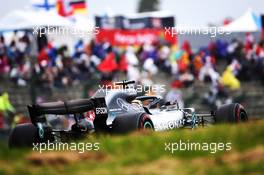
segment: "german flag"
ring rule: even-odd
[[[70,6],[72,7],[74,15],[75,14],[79,13],[83,14],[87,14],[87,12],[86,1],[84,0],[70,0]]]

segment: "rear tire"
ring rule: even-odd
[[[228,104],[224,105],[217,109],[215,117],[215,122],[218,123],[235,123],[244,122],[248,121],[248,117],[246,111],[242,105],[237,103],[231,103],[233,104]]]
[[[9,138],[9,146],[10,148],[19,147],[29,147],[33,145],[33,143],[39,143],[40,141],[40,139],[38,135],[38,129],[33,124],[27,123],[25,124],[21,124],[16,126],[11,132]]]

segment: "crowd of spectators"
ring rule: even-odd
[[[246,34],[246,41],[241,41],[234,39],[230,42],[226,42],[222,40],[218,40],[194,52],[189,42],[184,42],[181,46],[160,42],[138,46],[112,46],[106,42],[102,43],[95,40],[85,44],[81,39],[75,44],[73,54],[70,54],[68,46],[54,47],[52,42],[47,42],[39,48],[35,57],[32,57],[31,52],[33,47],[32,39],[27,31],[19,37],[15,31],[14,35],[8,45],[3,35],[0,38],[0,73],[1,77],[8,77],[19,86],[26,86],[33,82],[36,86],[40,86],[47,89],[55,87],[61,88],[84,82],[91,80],[93,76],[98,75],[100,81],[110,81],[116,78],[120,72],[124,73],[126,79],[133,79],[140,83],[151,85],[155,76],[161,71],[167,74],[173,79],[172,87],[181,88],[191,86],[193,82],[197,79],[203,82],[211,82],[213,86],[217,87],[221,85],[229,87],[234,90],[240,88],[240,81],[246,81],[259,80],[263,82],[264,72],[263,74],[264,45],[263,41],[257,42],[252,34]],[[220,65],[226,65],[224,72],[219,72]]]
[[[183,107],[181,88],[190,87],[197,80],[205,83],[209,82],[211,88],[204,98],[210,104],[214,103],[219,94],[225,94],[222,87],[227,87],[232,90],[236,90],[240,89],[240,81],[261,81],[264,85],[264,41],[257,42],[252,34],[246,34],[246,41],[241,41],[234,39],[230,42],[219,40],[212,42],[207,46],[203,47],[196,51],[193,50],[190,43],[186,41],[181,45],[172,45],[168,43],[160,42],[138,46],[112,46],[106,42],[99,42],[95,40],[85,43],[80,39],[75,45],[73,54],[70,54],[68,46],[55,47],[52,42],[40,43],[38,51],[36,55],[32,56],[33,43],[29,33],[27,32],[19,36],[16,31],[8,44],[2,34],[0,37],[0,78],[6,78],[12,81],[18,86],[30,86],[33,82],[36,87],[48,89],[69,87],[75,84],[86,83],[94,79],[102,83],[109,82],[120,78],[120,73],[125,79],[134,80],[138,83],[145,85],[152,85],[158,74],[162,72],[168,76],[168,81],[171,80],[171,87],[165,98],[171,101],[176,98]]]
[[[27,86],[33,77],[37,85],[47,87],[65,87],[81,81],[87,81],[95,72],[99,73],[102,80],[112,80],[115,76],[117,72],[124,72],[128,79],[133,79],[138,82],[147,83],[151,83],[152,79],[158,72],[162,71],[166,73],[175,80],[179,81],[181,86],[190,86],[195,79],[203,81],[208,81],[215,82],[221,79],[221,83],[235,89],[240,87],[239,81],[263,80],[264,41],[257,43],[251,34],[247,34],[246,41],[243,42],[236,39],[232,40],[230,43],[220,40],[211,43],[195,52],[192,49],[191,45],[186,41],[180,46],[161,43],[146,44],[134,47],[130,46],[126,47],[121,47],[111,46],[108,42],[100,43],[94,40],[89,43],[84,43],[81,39],[77,42],[74,48],[74,53],[70,54],[69,50],[66,45],[56,49],[50,41],[44,47],[40,48],[36,58],[32,58],[30,49],[32,48],[30,38],[27,33],[19,38],[15,32],[14,36],[9,44],[5,43],[5,38],[1,34],[0,41],[0,75],[8,77],[19,86]],[[219,63],[228,65],[222,76],[218,69]]]

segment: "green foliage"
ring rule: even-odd
[[[100,151],[87,152],[96,155],[101,154],[105,158],[101,159],[93,158],[93,156],[87,158],[83,158],[74,162],[65,162],[60,160],[59,164],[53,161],[41,166],[29,160],[28,156],[35,153],[29,149],[13,150],[9,150],[5,144],[0,143],[0,174],[93,174],[175,174],[176,170],[180,174],[261,174],[264,170],[264,159],[257,155],[260,150],[260,155],[264,153],[263,149],[264,142],[263,138],[264,128],[264,121],[250,122],[246,124],[232,125],[219,125],[210,127],[200,128],[192,130],[186,129],[182,129],[165,132],[156,132],[132,133],[128,135],[95,135],[87,137],[84,142],[100,142]],[[207,151],[176,151],[172,154],[164,149],[164,143],[169,142],[179,142],[179,140],[187,142],[232,142],[232,151],[220,151],[214,154]],[[60,152],[59,155],[64,155],[68,153]],[[43,153],[38,155],[41,157],[47,153]],[[253,152],[254,154],[248,154]]]

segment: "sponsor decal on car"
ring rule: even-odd
[[[103,114],[107,114],[107,108],[105,107],[98,107],[100,108],[96,108],[96,114],[99,115]]]

